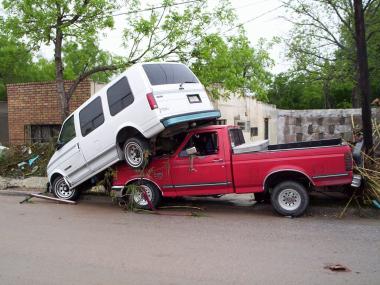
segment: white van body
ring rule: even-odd
[[[69,189],[73,188],[117,162],[123,159],[123,144],[126,139],[132,136],[141,136],[147,139],[153,138],[167,129],[174,128],[195,122],[210,121],[220,117],[220,112],[214,109],[207,95],[204,87],[188,67],[179,63],[138,63],[129,68],[87,100],[65,120],[62,126],[57,145],[57,150],[49,161],[47,172],[50,184],[53,184],[58,177],[63,178]]]

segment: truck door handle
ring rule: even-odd
[[[213,159],[212,162],[223,162],[223,159]]]

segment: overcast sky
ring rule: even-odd
[[[280,17],[285,13],[280,0],[229,0],[236,11],[238,18],[238,23],[243,23],[249,39],[254,46],[260,38],[263,38],[269,40],[276,36],[284,36],[289,30],[291,25]],[[123,27],[124,16],[115,17],[115,29],[107,33],[106,37],[100,43],[102,48],[106,49],[116,54],[122,54],[121,38]],[[277,73],[281,71],[285,71],[289,66],[283,55],[283,48],[281,45],[277,45],[270,51],[271,57],[275,60],[276,65],[272,70],[272,72]],[[42,52],[43,55],[52,58],[52,49],[45,47]],[[159,5],[160,0],[153,1],[141,0],[143,7],[147,4]],[[209,0],[211,6],[218,0]],[[183,2],[180,0],[176,2]]]

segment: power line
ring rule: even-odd
[[[185,4],[193,3],[202,1],[200,0],[190,0],[192,1],[187,1],[174,3],[170,5],[153,6],[153,7],[137,10],[126,12],[118,13],[110,15],[114,17],[118,16],[132,14],[149,11],[165,8],[170,7],[177,6]]]
[[[264,12],[261,14],[250,19],[235,26],[221,33],[221,34],[225,35],[223,34],[227,33],[232,30],[240,27],[248,23],[258,19],[262,17],[279,9],[283,7],[284,6],[283,4],[277,7]]]

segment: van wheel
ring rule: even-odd
[[[139,137],[134,137],[126,140],[123,147],[123,151],[125,160],[129,166],[135,169],[140,169],[146,167],[148,163],[150,150],[148,141],[146,139]]]
[[[276,185],[271,194],[271,202],[273,207],[275,211],[281,215],[288,216],[294,216],[294,217],[302,215],[306,210],[309,204],[309,196],[307,191],[303,185],[299,183],[291,181],[286,181]]]
[[[154,209],[156,208],[159,203],[161,199],[161,194],[157,187],[153,184],[149,182],[145,181],[141,181],[143,182],[136,182],[132,184],[129,184],[133,187],[133,189],[130,194],[132,195],[129,197],[135,208],[150,210],[150,206],[148,202],[145,198],[143,191],[147,194],[146,195],[149,199]]]
[[[70,189],[63,178],[64,177],[58,177],[53,181],[52,188],[52,192],[54,196],[60,199],[66,200],[70,200],[74,201],[78,199],[80,193],[78,189],[74,188]]]

